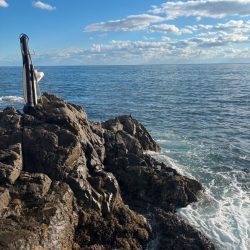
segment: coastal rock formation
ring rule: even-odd
[[[100,123],[91,122],[84,111],[80,106],[67,103],[55,96],[45,93],[41,98],[36,108],[27,113],[23,114],[10,107],[0,113],[0,249],[147,249],[214,249],[213,244],[202,234],[178,218],[174,213],[177,209],[197,200],[195,195],[203,188],[198,182],[178,174],[176,170],[159,162],[150,156],[147,151],[159,151],[160,149],[143,125],[130,116],[122,116]]]
[[[137,201],[137,205],[144,207],[148,205],[148,204],[170,210],[174,212],[176,208],[185,206],[192,202],[197,201],[195,194],[203,187],[196,181],[180,175],[177,171],[156,160],[147,154],[144,154],[145,150],[159,151],[159,147],[151,137],[143,126],[130,116],[121,116],[103,123],[102,126],[105,130],[104,135],[106,152],[105,165],[106,170],[112,172],[119,181],[120,186],[125,196],[134,203],[134,201]]]

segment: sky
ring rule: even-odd
[[[0,0],[0,66],[16,66],[21,65],[21,58],[19,40],[19,34],[24,33],[30,37],[29,45],[34,65],[103,65],[144,64],[229,63],[250,63],[250,0],[182,0],[178,1],[150,0],[76,0],[72,1],[66,0],[47,0],[43,1],[21,0]]]

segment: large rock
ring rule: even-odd
[[[132,249],[161,249],[165,245],[167,249],[181,249],[181,245],[189,248],[211,249],[212,244],[202,235],[184,222],[180,222],[173,213],[176,208],[184,206],[195,201],[197,192],[202,189],[201,185],[196,181],[180,175],[173,169],[147,155],[147,151],[160,151],[159,147],[141,124],[130,116],[121,116],[102,123],[90,122],[82,108],[73,104],[69,104],[54,95],[44,94],[40,99],[38,105],[22,114],[11,108],[5,109],[0,115],[0,249]],[[159,244],[152,245],[157,239]],[[151,238],[151,245],[147,245]]]
[[[23,166],[22,151],[21,147],[22,141],[22,117],[21,113],[12,108],[5,108],[0,114],[0,185],[6,185],[13,184],[19,176]]]
[[[127,134],[131,136],[139,141],[143,150],[158,151],[160,150],[160,147],[156,143],[148,132],[143,125],[133,118],[131,117],[133,116],[123,115],[109,120],[102,123],[102,127],[106,129],[115,133],[119,132],[119,131]]]
[[[120,192],[119,184],[113,174],[103,170],[103,162],[105,158],[104,131],[100,124],[90,122],[82,109],[76,105],[67,104],[60,99],[52,95],[45,94],[36,109],[24,115],[24,136],[23,141],[24,163],[24,170],[33,173],[40,172],[46,174],[53,180],[58,180],[68,183],[73,191],[77,201],[77,210],[81,211],[81,214],[88,213],[95,215],[89,222],[96,223],[92,220],[103,221],[103,223],[118,221],[120,207],[124,207],[123,201]],[[145,237],[143,241],[137,239],[131,231],[130,240],[133,244],[139,247],[142,241],[144,245],[149,237],[149,229],[148,225],[145,221],[141,220],[139,215],[127,208],[126,213],[131,217],[136,218],[140,225],[135,224],[133,227],[145,230]],[[87,224],[82,225],[77,228],[78,235],[82,235],[87,230],[89,235],[94,235]],[[17,182],[17,189],[22,183],[22,175]],[[107,243],[99,241],[99,244],[107,247]],[[124,226],[123,230],[127,231],[127,227],[132,227],[129,223],[128,226]],[[30,189],[22,184],[23,190]],[[84,247],[82,240],[79,240],[79,244]],[[95,229],[102,231],[102,226]],[[126,234],[122,235],[124,243]],[[103,234],[102,241],[107,237]],[[86,245],[95,245],[86,242]],[[117,227],[114,231],[118,230]],[[16,193],[14,189],[13,193]]]
[[[94,170],[102,168],[102,163],[95,148],[100,152],[102,151],[102,139],[96,134],[92,132],[91,126],[84,111],[78,106],[70,104],[67,104],[62,100],[52,95],[45,94],[41,99],[39,103],[32,113],[26,114],[24,116],[23,153],[24,151],[24,170],[31,172],[41,172],[50,176],[51,178],[60,180],[66,177],[70,171],[74,169],[79,159],[83,159],[83,164]]]
[[[139,205],[145,207],[149,205],[159,206],[172,211],[179,207],[183,207],[192,202],[197,201],[196,196],[197,192],[202,191],[202,186],[196,181],[180,175],[177,171],[166,165],[157,161],[150,156],[144,153],[144,150],[156,150],[160,149],[149,135],[145,128],[129,116],[122,116],[103,123],[104,128],[106,129],[104,134],[105,138],[106,158],[104,162],[106,170],[112,172],[116,177],[118,179],[124,196],[131,201],[130,205],[136,206]],[[148,147],[144,147],[145,141],[148,142]]]

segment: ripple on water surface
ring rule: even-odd
[[[94,120],[104,120],[120,114],[131,114],[146,126],[151,133],[160,142],[163,152],[157,156],[180,171],[192,176],[202,183],[206,190],[198,202],[178,211],[180,215],[205,233],[216,242],[218,249],[250,250],[249,192],[250,150],[250,64],[217,64],[215,65],[166,65],[124,66],[94,66],[72,67],[42,67],[38,69],[44,72],[45,76],[40,85],[42,90],[54,93],[68,101],[84,106],[90,118]],[[1,90],[0,109],[11,104],[18,108],[22,108],[21,68],[17,67],[12,68],[5,67],[0,69],[0,80]]]

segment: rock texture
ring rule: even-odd
[[[174,213],[176,209],[195,201],[197,192],[202,191],[202,186],[196,181],[180,175],[171,167],[157,161],[145,152],[149,151],[160,151],[159,147],[141,124],[130,116],[121,116],[102,123],[94,123],[90,121],[82,108],[65,102],[56,96],[45,93],[41,98],[37,107],[27,113],[23,114],[10,107],[0,113],[0,249],[135,249],[214,249],[213,244],[202,234],[178,218]]]

